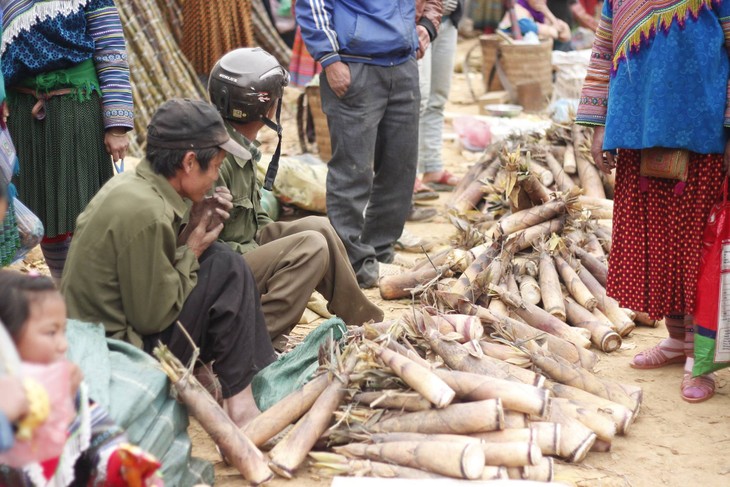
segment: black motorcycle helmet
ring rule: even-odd
[[[234,122],[243,123],[258,121],[267,118],[271,108],[282,96],[284,88],[289,82],[289,74],[279,63],[275,57],[262,49],[258,48],[239,48],[224,55],[213,68],[209,77],[208,92],[212,103],[217,107],[223,118]]]
[[[278,168],[281,150],[282,128],[280,121],[283,88],[289,84],[289,74],[272,55],[260,48],[239,48],[224,55],[213,68],[209,78],[208,91],[211,102],[215,105],[223,118],[232,122],[245,123],[260,121],[277,133],[279,141],[273,156],[269,164],[263,185],[264,189],[271,190]],[[275,102],[277,107],[274,122],[267,117]]]

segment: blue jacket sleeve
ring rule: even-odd
[[[5,415],[1,410],[0,413],[0,453],[10,449],[14,444],[14,432],[11,424]]]
[[[301,29],[302,37],[309,52],[315,60],[320,62],[323,67],[340,60],[338,39],[334,27],[332,19],[333,5],[336,0],[326,0],[315,2],[297,2],[295,9],[296,19]]]

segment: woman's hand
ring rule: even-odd
[[[595,165],[604,173],[609,174],[612,170],[616,168],[615,157],[611,152],[604,152],[603,147],[605,128],[604,126],[596,126],[594,129],[593,138],[591,148],[591,154],[594,160]]]
[[[117,127],[113,127],[107,130],[106,129],[104,140],[106,151],[111,155],[114,162],[124,159],[129,145],[129,139],[126,131]]]

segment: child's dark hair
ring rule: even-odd
[[[50,278],[43,276],[33,276],[10,270],[0,270],[0,319],[13,339],[17,338],[30,314],[30,303],[36,298],[35,294],[55,291],[56,287]]]

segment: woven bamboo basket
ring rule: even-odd
[[[330,160],[332,155],[329,130],[326,116],[322,109],[321,99],[319,86],[306,86],[305,91],[308,105],[311,111],[314,123],[315,138],[318,149],[320,159],[326,163]]]
[[[543,98],[547,101],[552,94],[553,88],[552,48],[553,44],[552,39],[542,40],[540,44],[512,44],[505,42],[495,35],[485,35],[480,37],[483,56],[483,71],[486,91],[492,91],[502,89],[501,84],[493,71],[498,58],[509,82],[515,87],[526,82],[539,82]]]

